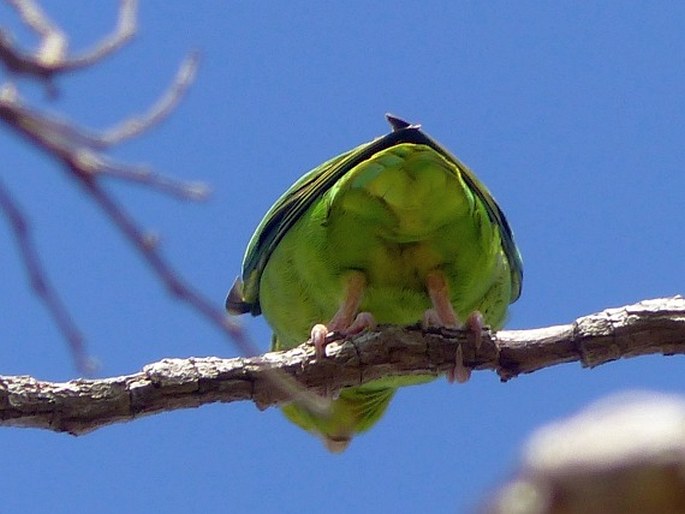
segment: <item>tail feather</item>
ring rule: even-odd
[[[324,417],[315,414],[300,405],[290,404],[283,408],[283,412],[289,419],[302,428],[322,437],[327,448],[334,453],[340,453],[346,448],[354,435],[369,429],[382,417],[396,391],[396,388],[359,386],[351,388],[343,389],[337,399],[332,401],[330,414]]]

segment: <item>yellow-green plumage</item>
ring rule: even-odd
[[[345,299],[345,283],[354,272],[364,277],[364,288],[358,312],[370,312],[379,324],[416,324],[432,305],[426,286],[428,273],[439,271],[447,281],[450,302],[460,321],[475,311],[481,311],[485,322],[497,330],[504,323],[508,306],[521,294],[522,263],[506,219],[488,191],[465,166],[416,127],[389,116],[394,132],[330,160],[301,178],[274,205],[255,232],[246,252],[242,275],[229,294],[226,305],[230,313],[263,313],[274,332],[274,349],[291,348],[307,340],[313,325],[331,320]],[[377,382],[344,390],[333,404],[333,415],[324,421],[294,405],[285,408],[287,416],[304,428],[321,433],[329,442],[346,441],[355,433],[369,428],[382,415],[397,385],[417,382],[421,378]]]

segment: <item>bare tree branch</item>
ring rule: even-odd
[[[174,82],[146,114],[131,118],[102,133],[93,132],[69,121],[64,121],[26,106],[13,84],[0,85],[0,119],[12,130],[27,139],[35,146],[62,164],[67,172],[103,210],[106,215],[144,259],[172,295],[189,305],[233,341],[244,355],[254,355],[260,353],[237,322],[190,284],[163,256],[158,247],[158,239],[145,232],[123,207],[103,186],[102,177],[115,177],[184,199],[197,200],[204,199],[210,190],[203,184],[182,182],[159,174],[147,168],[114,162],[103,152],[111,147],[139,135],[157,125],[173,111],[193,81],[198,63],[198,54],[193,54],[183,62]],[[34,54],[23,53],[0,31],[0,58],[10,70],[44,78],[81,66],[94,64],[126,42],[135,31],[135,0],[121,0],[118,27],[114,34],[91,52],[80,58],[68,58],[66,37],[32,0],[10,0],[22,19],[41,39],[41,45]],[[270,384],[294,400],[303,403],[311,410],[319,412],[328,409],[329,402],[303,389],[286,375],[273,371],[267,373]],[[66,329],[64,312],[56,307],[54,294],[41,296],[58,325]],[[16,231],[24,217],[12,216],[15,202],[9,193],[3,207]],[[39,261],[24,252],[32,278],[39,277],[46,283]],[[65,334],[72,338],[79,332],[73,324]],[[30,241],[24,230],[20,244]],[[79,337],[78,344],[82,348],[82,341]],[[81,371],[89,371],[80,366]]]
[[[100,62],[105,58],[117,51],[134,37],[136,30],[137,6],[137,0],[120,0],[120,4],[117,23],[115,30],[92,48],[82,54],[67,59],[62,65],[63,70],[66,71],[87,67]]]
[[[102,134],[98,134],[26,106],[13,84],[6,84],[0,88],[0,120],[13,131],[27,139],[35,146],[62,163],[69,174],[80,183],[143,256],[172,293],[192,306],[238,343],[244,354],[259,353],[250,344],[238,325],[221,310],[188,285],[179,274],[161,255],[154,239],[148,236],[99,183],[102,176],[117,177],[186,199],[202,199],[208,194],[208,187],[197,183],[186,183],[163,176],[143,167],[115,163],[101,151],[127,139],[138,136],[161,121],[174,109],[192,81],[197,67],[198,55],[191,55],[182,65],[173,84],[147,114],[133,118]],[[74,67],[77,61],[80,65],[93,64],[123,44],[134,31],[136,2],[132,0],[122,0],[118,28],[114,35],[84,57],[70,60],[66,54],[67,43],[64,35],[48,18],[35,3],[29,0],[13,0],[12,4],[27,25],[39,35],[42,43],[35,54],[24,54],[15,47],[4,34],[0,34],[0,58],[10,70],[46,77]],[[65,322],[66,318],[53,300],[56,295],[40,294],[56,321],[66,332],[70,341],[80,347],[82,343],[76,327]],[[19,211],[11,208],[16,204],[9,193],[4,195],[3,208],[17,234],[25,234],[17,241],[23,244],[29,241],[23,224],[23,216],[15,216]],[[29,259],[26,265],[33,279],[40,277],[38,284],[48,283],[37,259]],[[21,252],[26,258],[31,253]]]
[[[152,238],[143,233],[116,202],[100,187],[98,179],[103,176],[111,176],[142,184],[183,199],[199,200],[205,197],[209,190],[202,184],[181,182],[153,172],[148,169],[115,163],[97,150],[113,145],[119,140],[137,135],[162,119],[178,102],[178,96],[184,92],[193,76],[197,61],[195,56],[185,63],[170,90],[150,113],[99,137],[71,123],[59,120],[24,105],[14,87],[8,84],[0,89],[0,121],[44,151],[64,164],[68,172],[95,197],[114,221],[125,219],[129,224],[117,223],[120,228],[128,227],[127,236],[135,235],[132,241],[141,253],[146,256],[167,284],[178,285],[182,294],[188,289],[177,273],[161,256]],[[49,282],[33,247],[25,219],[12,195],[2,186],[1,206],[13,230],[32,285],[67,340],[74,356],[77,368],[88,376],[93,370],[93,361],[85,354],[83,336]],[[214,323],[237,339],[244,338],[237,325],[230,320],[216,307],[213,316]],[[200,297],[206,306],[210,303],[193,290],[179,297],[191,303]],[[247,353],[248,348],[243,344],[242,352]],[[105,202],[103,196],[110,201]]]
[[[30,0],[7,0],[14,7],[25,24],[35,32],[41,39],[41,43],[38,50],[35,54],[35,60],[38,65],[51,66],[64,60],[67,49],[67,39],[63,32],[54,24],[48,18],[39,5]]]
[[[56,74],[87,67],[97,63],[116,51],[129,41],[135,34],[136,26],[137,0],[120,0],[120,4],[117,25],[113,33],[105,38],[92,49],[73,57],[68,57],[68,40],[62,30],[50,20],[37,3],[30,0],[8,0],[18,13],[25,25],[35,32],[40,40],[39,48],[32,53],[22,51],[16,48],[8,34],[0,29],[0,59],[11,72],[31,76],[48,81]]]
[[[685,298],[678,296],[645,301],[632,305],[607,310],[580,318],[571,324],[528,330],[484,332],[481,345],[476,349],[467,331],[453,330],[423,331],[416,327],[385,327],[327,347],[327,359],[317,360],[312,345],[305,344],[289,351],[268,353],[258,357],[226,359],[214,357],[163,360],[144,367],[142,371],[131,375],[99,380],[74,380],[64,383],[50,383],[26,376],[0,377],[0,425],[41,428],[79,435],[112,423],[127,421],[145,415],[219,402],[251,400],[261,409],[289,400],[289,394],[272,385],[273,370],[277,369],[311,391],[329,396],[343,387],[358,385],[384,376],[427,375],[437,376],[452,368],[458,347],[462,348],[466,365],[478,370],[495,370],[503,380],[558,364],[579,362],[585,367],[594,367],[617,359],[652,354],[672,355],[685,353]]]
[[[171,85],[146,114],[127,120],[118,126],[111,129],[98,138],[103,145],[110,146],[138,136],[158,124],[171,114],[185,94],[192,83],[197,71],[199,59],[199,54],[195,51],[182,62],[175,79]]]
[[[196,182],[184,182],[154,172],[142,166],[133,166],[113,161],[102,152],[121,141],[140,135],[142,131],[148,130],[161,121],[169,114],[169,110],[178,104],[180,99],[177,95],[183,94],[187,89],[196,69],[198,56],[192,54],[182,65],[176,78],[169,89],[147,115],[133,118],[102,134],[77,126],[74,122],[65,121],[43,113],[24,105],[15,88],[11,84],[0,88],[0,121],[4,121],[9,127],[27,139],[38,148],[67,165],[78,179],[107,176],[125,180],[131,183],[144,185],[185,200],[202,200],[206,198],[210,189],[204,184]]]
[[[0,210],[4,212],[13,231],[31,285],[35,292],[43,301],[57,325],[63,336],[67,340],[78,368],[88,375],[93,373],[97,365],[85,352],[83,336],[62,300],[47,278],[43,270],[39,256],[31,237],[29,226],[20,208],[14,201],[11,194],[0,180]]]

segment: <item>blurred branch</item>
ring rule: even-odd
[[[159,102],[146,115],[136,117],[100,134],[79,126],[73,122],[62,120],[26,106],[13,85],[7,83],[0,88],[0,118],[11,130],[27,139],[36,147],[62,163],[72,177],[82,182],[94,181],[106,176],[122,179],[129,182],[141,184],[182,199],[203,200],[210,191],[205,184],[183,182],[161,175],[141,166],[134,166],[114,161],[105,155],[104,151],[125,140],[139,135],[164,119],[177,104],[192,80],[198,63],[198,56],[192,53],[182,65],[175,80]]]
[[[244,354],[258,354],[236,322],[229,318],[222,309],[193,288],[161,254],[155,237],[148,235],[104,187],[102,178],[112,177],[147,187],[186,200],[203,200],[210,190],[204,184],[183,182],[157,173],[145,167],[117,162],[107,156],[104,152],[117,144],[140,135],[158,124],[173,111],[193,81],[198,63],[198,54],[192,54],[183,62],[173,83],[147,113],[127,120],[108,130],[98,133],[28,106],[13,83],[6,82],[0,86],[0,120],[10,131],[19,135],[60,163],[66,171],[102,209],[112,222],[140,254],[171,293],[191,306],[232,339]],[[0,31],[0,60],[11,73],[47,80],[58,74],[96,64],[126,43],[136,31],[136,0],[121,0],[116,30],[92,49],[79,56],[69,57],[67,38],[34,1],[28,0],[9,0],[24,24],[38,36],[40,42],[35,52],[26,52],[15,45],[5,31]],[[25,216],[10,193],[3,186],[0,210],[7,218],[14,232],[32,284],[70,345],[80,371],[87,373],[92,371],[85,363],[90,362],[85,355],[81,334],[55,290],[50,287],[45,273],[33,247]]]
[[[147,113],[141,116],[129,119],[109,130],[97,139],[105,146],[109,146],[120,143],[128,139],[136,137],[162,121],[173,112],[193,81],[197,70],[199,57],[198,53],[193,53],[183,62],[173,83],[165,93]]]
[[[83,344],[83,337],[64,304],[44,273],[41,262],[30,233],[29,226],[20,208],[13,199],[11,194],[0,180],[0,210],[5,213],[13,232],[32,287],[37,295],[41,298],[70,346],[77,362],[78,368],[87,372],[94,371],[95,363],[86,356]]]
[[[122,47],[135,35],[136,27],[137,0],[120,0],[117,25],[113,33],[106,37],[91,49],[79,55],[68,56],[68,39],[59,27],[54,24],[42,10],[39,5],[31,0],[7,0],[15,9],[26,26],[38,36],[40,42],[37,50],[31,53],[20,50],[13,43],[9,35],[0,29],[0,59],[11,73],[26,75],[47,81],[57,74],[91,66],[99,62]]]
[[[427,331],[414,327],[405,328],[388,326],[341,342],[333,342],[326,347],[327,358],[317,361],[313,346],[305,344],[289,351],[268,353],[258,357],[225,359],[213,357],[163,360],[144,367],[143,371],[130,375],[99,380],[74,380],[64,383],[44,382],[28,376],[0,377],[0,425],[41,428],[79,435],[112,423],[126,421],[145,415],[219,402],[251,400],[261,409],[289,400],[290,396],[272,384],[275,369],[292,378],[308,390],[320,394],[331,395],[341,388],[356,385],[387,376],[445,374],[453,365],[457,351],[461,346],[466,365],[478,370],[494,370],[505,381],[519,375],[555,365],[578,361],[585,367],[594,367],[617,359],[652,354],[670,355],[685,354],[685,298],[678,296],[645,301],[632,305],[610,309],[578,319],[571,324],[528,330],[484,332],[480,346],[475,348],[468,331],[442,329]]]

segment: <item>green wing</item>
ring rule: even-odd
[[[520,297],[523,271],[521,256],[514,242],[512,232],[504,214],[488,190],[475,176],[471,170],[436,142],[421,131],[419,125],[413,125],[391,115],[385,115],[393,128],[392,132],[371,142],[363,144],[328,161],[306,174],[282,195],[264,217],[250,240],[243,262],[242,277],[236,280],[226,299],[226,309],[233,314],[251,313],[256,316],[261,313],[259,298],[259,284],[262,273],[272,253],[283,237],[305,212],[348,171],[377,153],[399,144],[408,143],[425,145],[431,148],[453,163],[459,170],[468,186],[483,203],[490,219],[498,228],[511,272],[512,290],[510,304]]]

